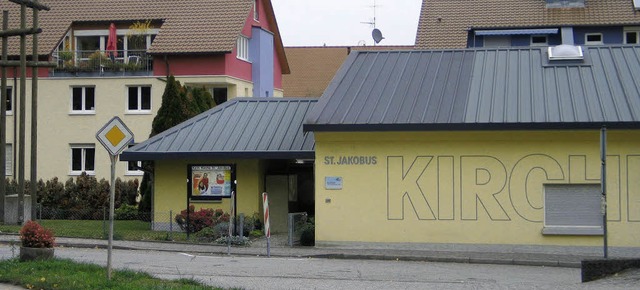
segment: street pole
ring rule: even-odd
[[[116,162],[121,151],[125,149],[128,144],[130,144],[134,137],[132,133],[119,117],[115,116],[109,121],[97,132],[96,137],[109,153],[111,164],[110,195],[109,200],[109,229],[108,246],[107,269],[107,279],[110,280],[112,275],[112,253],[113,243],[114,221],[115,193],[115,186]]]
[[[606,156],[607,134],[606,127],[602,126],[600,134],[601,164],[601,181],[602,203],[602,208],[603,236],[603,248],[604,258],[608,258],[608,244],[607,221],[607,209],[606,186],[606,176],[607,178],[606,169]]]
[[[228,240],[227,244],[228,248],[228,255],[230,255],[231,244],[231,240],[233,236],[234,219],[235,211],[234,213],[235,196],[235,192],[233,191],[231,192],[230,205],[230,218],[229,216]]]
[[[31,128],[30,147],[31,151],[30,156],[30,175],[31,213],[31,219],[36,221],[37,205],[37,129],[37,120],[38,98],[38,76],[39,66],[33,66],[32,68],[31,115]],[[38,33],[32,35],[32,62],[37,62],[39,58],[38,53]],[[33,29],[38,28],[39,23],[38,21],[39,9],[33,9]],[[39,1],[35,0],[32,2],[36,3]]]
[[[25,109],[26,98],[26,35],[20,35],[20,94],[18,106],[14,106],[18,109],[19,128],[18,151],[18,171],[17,175],[18,179],[18,214],[17,221],[18,225],[22,225],[24,221],[24,201],[25,165],[25,138],[26,140],[25,126],[26,120],[25,116],[26,108]],[[21,4],[20,29],[26,29],[26,4]]]
[[[107,279],[111,281],[112,273],[112,253],[113,241],[114,223],[115,185],[115,170],[117,155],[110,155],[111,165],[111,178],[110,189],[109,212],[109,226],[108,249],[107,272]]]
[[[7,70],[6,66],[1,66],[1,73],[0,88],[1,92],[0,109],[0,162],[2,166],[0,167],[2,171],[0,174],[0,222],[5,223],[5,214],[6,178],[6,112],[7,86]],[[2,60],[3,62],[8,60],[8,36],[2,36]],[[2,30],[4,31],[8,30],[8,24],[9,12],[5,9],[3,12],[3,22]]]

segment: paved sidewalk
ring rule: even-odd
[[[481,251],[422,250],[408,249],[381,249],[377,250],[367,249],[341,248],[297,247],[287,247],[285,242],[280,238],[273,241],[270,251],[271,256],[288,257],[300,257],[350,259],[366,259],[389,260],[445,262],[470,263],[545,266],[579,268],[582,259],[598,259],[602,256],[588,255],[556,254],[542,253],[512,253]],[[229,249],[225,246],[206,244],[197,244],[177,242],[145,241],[118,241],[113,242],[114,249],[146,250],[180,252],[214,255],[227,255]],[[108,246],[108,240],[69,238],[60,237],[55,240],[59,247],[104,248]],[[243,247],[230,247],[230,255],[267,256],[266,244],[264,239],[253,242],[251,246]],[[16,235],[0,234],[0,243],[8,244],[13,243],[18,244],[20,238]]]

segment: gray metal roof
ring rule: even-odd
[[[514,129],[564,129],[599,128],[604,125],[610,128],[640,128],[640,47],[624,46],[608,47],[585,47],[585,61],[548,61],[546,48],[514,48],[425,51],[353,51],[305,121],[304,131],[447,130]]]
[[[200,160],[216,158],[250,158],[273,159],[314,158],[314,140],[312,132],[304,133],[301,128],[306,115],[313,107],[317,99],[306,98],[302,99],[282,98],[235,98],[155,136],[127,150],[120,155],[120,159],[125,161],[142,160],[177,159],[196,158]]]

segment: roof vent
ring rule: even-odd
[[[548,48],[548,54],[549,60],[583,60],[584,58],[583,52],[581,46],[577,46],[571,45],[564,44]]]

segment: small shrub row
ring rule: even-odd
[[[230,241],[231,245],[242,246],[250,245],[251,243],[249,239],[249,238],[242,236],[232,236]],[[228,236],[224,236],[215,240],[215,244],[225,245],[229,244],[229,238]]]
[[[42,219],[58,218],[63,219],[67,218],[82,219],[103,219],[103,212],[98,210],[109,206],[110,183],[104,179],[98,180],[93,176],[83,173],[75,178],[69,178],[66,182],[62,182],[56,177],[46,181],[39,180],[36,186],[37,190],[37,202],[44,208],[56,209],[43,211]],[[133,206],[136,205],[136,198],[138,194],[138,180],[123,181],[118,177],[115,182],[115,207],[119,208],[124,204]],[[18,194],[18,183],[14,180],[6,179],[6,195]],[[29,192],[30,181],[25,181],[25,192]],[[72,212],[75,217],[69,217],[65,216]]]

